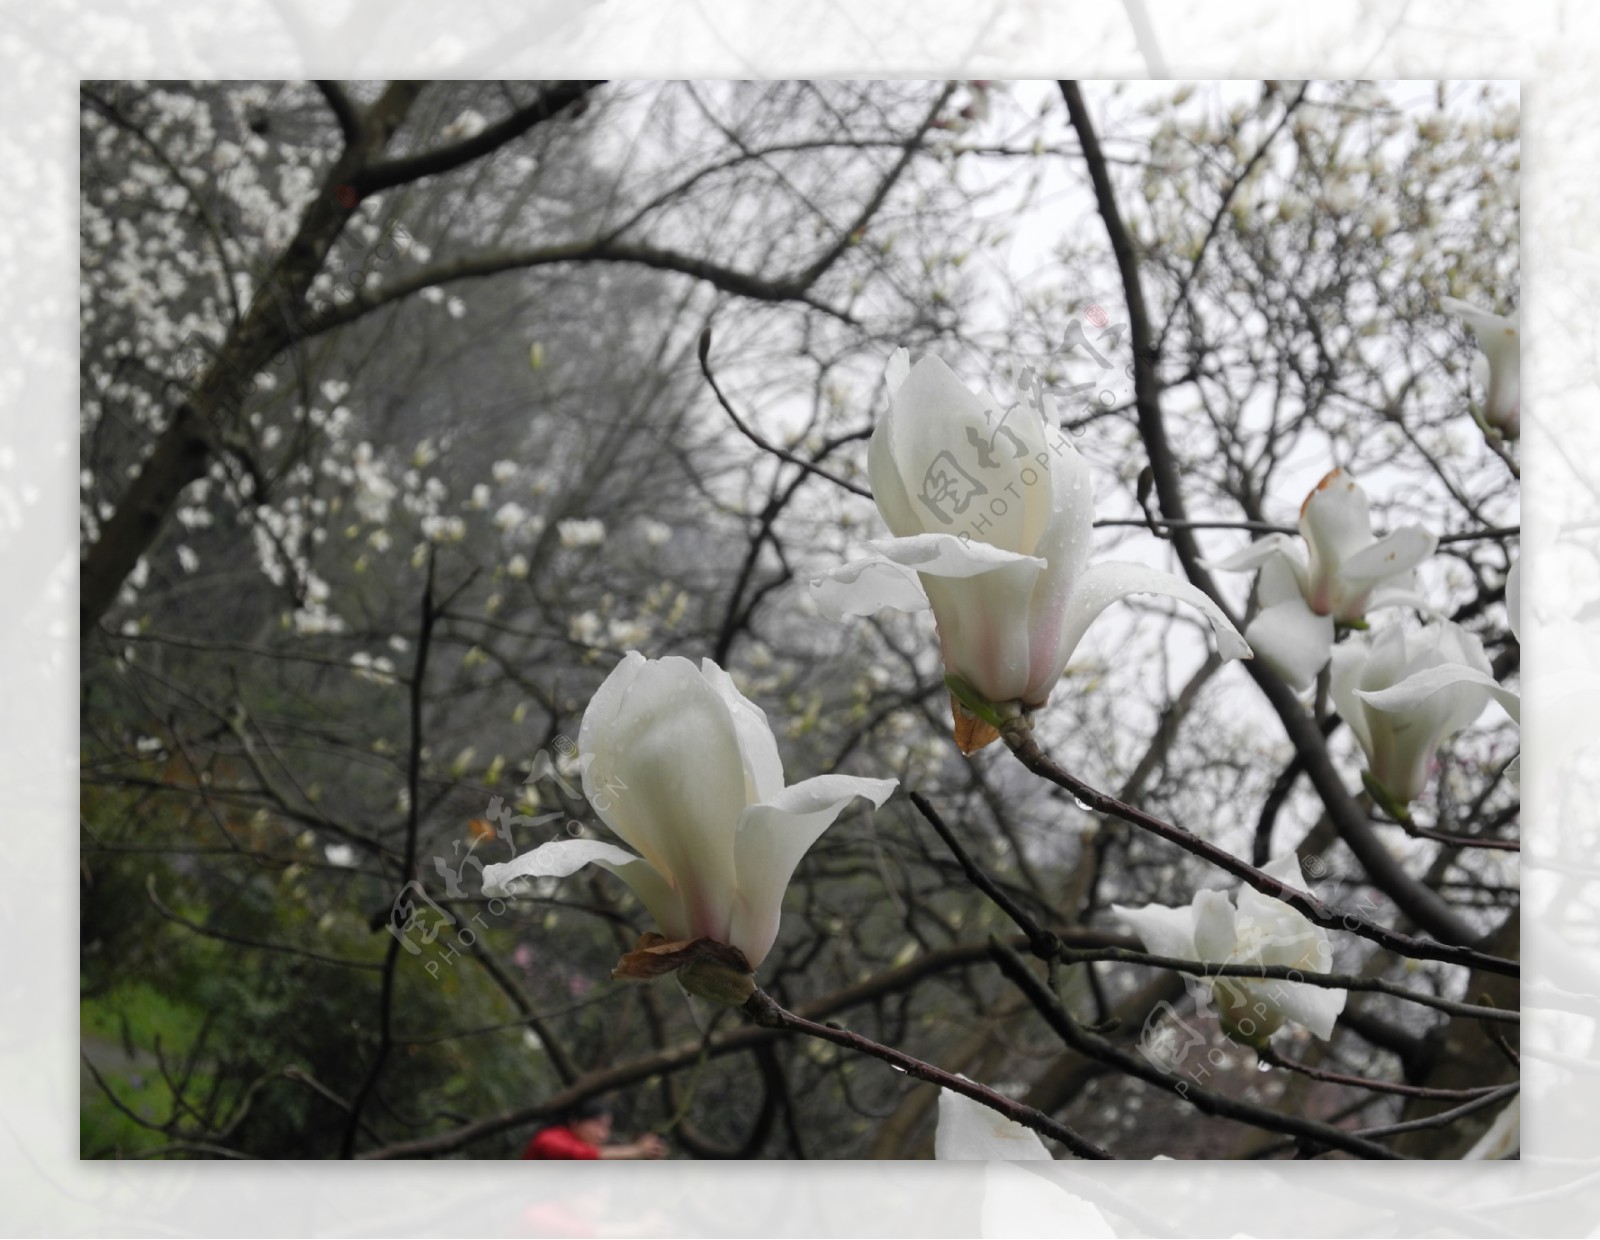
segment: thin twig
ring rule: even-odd
[[[1070,965],[1097,962],[1115,962],[1167,969],[1205,978],[1241,977],[1265,980],[1281,980],[1327,988],[1379,993],[1458,1016],[1508,1024],[1520,1024],[1520,1012],[1466,1003],[1409,989],[1395,982],[1354,974],[1318,973],[1290,966],[1251,964],[1216,964],[1158,955],[1114,947],[1096,948],[1074,948],[1063,946],[1055,953],[1062,963]]]
[[[410,742],[407,779],[408,796],[405,851],[401,874],[402,883],[410,881],[415,868],[420,809],[420,781],[423,741],[423,703],[425,676],[433,629],[437,614],[434,604],[435,560],[431,552],[428,557],[414,669],[410,687]],[[380,998],[379,1045],[368,1073],[352,1103],[341,1143],[341,1158],[352,1158],[357,1134],[361,1126],[361,1113],[377,1082],[395,1041],[393,1031],[393,1001],[395,974],[401,936],[394,932],[384,960]]]
[[[762,450],[864,498],[873,499],[871,491],[836,475],[793,453],[765,439],[742,419],[722,391],[716,380],[709,363],[709,353],[712,337],[709,325],[700,334],[698,354],[701,370],[718,401],[741,433]]]
[[[1437,1088],[1386,1081],[1331,1071],[1286,1058],[1269,1045],[1256,1050],[1257,1056],[1264,1063],[1300,1074],[1315,1080],[1377,1092],[1424,1099],[1472,1099],[1498,1090],[1500,1086],[1485,1086],[1466,1089]]]
[[[1061,948],[1060,940],[1055,934],[1042,928],[974,862],[928,800],[919,792],[914,791],[909,794],[913,804],[940,836],[970,881],[1010,917],[1028,939],[1034,955],[1047,960],[1055,957]]]
[[[1358,915],[1333,908],[1303,890],[1291,887],[1190,832],[1100,792],[1055,764],[1037,745],[1028,717],[1020,715],[1005,720],[1000,733],[1010,749],[1028,769],[1071,793],[1085,808],[1114,816],[1150,832],[1219,867],[1267,895],[1290,905],[1317,925],[1353,933],[1407,957],[1442,961],[1514,977],[1520,975],[1519,963],[1466,947],[1413,938]]]
[[[1389,1136],[1447,1126],[1457,1120],[1502,1100],[1515,1096],[1520,1090],[1520,1082],[1513,1082],[1493,1089],[1458,1107],[1419,1119],[1362,1130],[1359,1134],[1364,1137]]]
[[[1070,1048],[1180,1097],[1205,1115],[1235,1120],[1370,1159],[1397,1159],[1403,1156],[1360,1136],[1302,1117],[1282,1114],[1217,1093],[1165,1071],[1083,1028],[1014,950],[996,940],[990,952],[1004,975],[1022,990],[1038,1012]]]
[[[743,1008],[755,1023],[765,1028],[789,1030],[806,1034],[881,1060],[901,1072],[961,1094],[1028,1128],[1059,1141],[1079,1157],[1089,1159],[1112,1159],[1112,1155],[1050,1116],[958,1075],[950,1073],[838,1026],[811,1021],[786,1010],[758,989]]]

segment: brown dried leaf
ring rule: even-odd
[[[952,693],[950,697],[956,743],[964,755],[969,755],[982,749],[1000,738],[1000,732],[990,724],[971,714]]]

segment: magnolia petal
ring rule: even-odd
[[[1175,908],[1158,905],[1148,905],[1137,909],[1113,904],[1112,911],[1123,920],[1142,941],[1150,954],[1190,960],[1197,959],[1195,940],[1195,911],[1192,906]]]
[[[734,724],[746,772],[746,800],[750,803],[765,801],[783,790],[784,774],[774,735],[763,710],[739,692],[728,673],[708,657],[701,662],[701,673],[728,708]]]
[[[760,965],[776,938],[784,893],[801,858],[855,797],[864,797],[878,808],[897,786],[897,781],[832,774],[815,777],[782,790],[766,803],[748,806],[740,816],[734,851],[738,882],[728,940],[743,951],[753,968]]]
[[[1384,609],[1400,607],[1413,609],[1426,616],[1435,617],[1441,614],[1433,603],[1415,589],[1408,585],[1386,584],[1377,587],[1369,597],[1365,609],[1368,614]]]
[[[1274,556],[1262,564],[1255,583],[1255,595],[1258,608],[1263,610],[1294,599],[1304,597],[1307,587],[1305,566],[1300,560],[1286,556]]]
[[[668,938],[680,938],[685,934],[686,921],[676,894],[665,880],[643,859],[619,847],[600,841],[574,839],[550,842],[505,862],[485,865],[482,876],[484,896],[509,895],[508,884],[520,878],[565,878],[588,864],[597,864],[609,870],[627,884]]]
[[[885,607],[903,611],[925,610],[930,604],[918,574],[936,577],[966,578],[1017,565],[1027,565],[1037,572],[1046,566],[1042,559],[1006,551],[985,543],[935,533],[871,542],[876,556],[847,565],[811,582],[812,595],[822,613],[834,619],[871,614]]]
[[[1515,439],[1520,427],[1520,325],[1518,312],[1504,317],[1494,315],[1457,299],[1442,298],[1440,305],[1448,312],[1459,317],[1474,331],[1486,370],[1484,411],[1488,422]]]
[[[1288,1020],[1303,1026],[1320,1038],[1326,1040],[1332,1037],[1337,1019],[1344,1009],[1348,996],[1346,990],[1293,981],[1266,979],[1251,983],[1255,997],[1277,1010]]]
[[[892,352],[885,368],[885,382],[888,397],[892,401],[909,375],[911,368],[909,351],[902,346]]]
[[[999,1161],[992,1161],[984,1170],[984,1194],[977,1235],[988,1237],[1073,1237],[1077,1240],[1112,1240],[1118,1233],[1095,1205],[1037,1173]]]
[[[1481,339],[1503,333],[1507,329],[1516,330],[1517,324],[1515,316],[1506,319],[1459,299],[1444,296],[1438,304],[1447,312],[1463,320]]]
[[[1037,636],[1027,622],[1033,595],[1043,573],[1032,560],[1019,558],[971,579],[925,575],[922,579],[936,618],[945,668],[983,698],[995,704],[1023,700],[1034,687],[1035,648],[1036,638],[1053,650],[1057,629]],[[1047,697],[1059,672],[1043,684],[1041,697]]]
[[[1405,526],[1345,559],[1339,571],[1345,582],[1358,586],[1378,582],[1410,571],[1433,554],[1437,547],[1437,536],[1419,526]]]
[[[1215,634],[1219,653],[1224,659],[1251,658],[1251,649],[1216,602],[1195,586],[1171,574],[1139,564],[1113,561],[1105,561],[1089,566],[1076,581],[1068,603],[1056,662],[1063,669],[1088,628],[1111,603],[1132,594],[1154,594],[1173,598],[1197,608],[1206,616]]]
[[[1253,960],[1240,956],[1235,909],[1227,894],[1221,891],[1207,889],[1197,893],[1192,904],[1194,950],[1196,959],[1212,964],[1253,963]]]
[[[1356,695],[1367,660],[1368,648],[1365,642],[1358,637],[1353,638],[1333,647],[1329,667],[1329,695],[1335,711],[1345,721],[1364,752],[1371,753],[1372,739],[1364,705]]]
[[[848,617],[870,615],[885,609],[907,612],[926,610],[930,604],[915,572],[883,556],[850,563],[810,582],[810,593],[820,612],[832,620],[842,620]]]
[[[1520,1153],[1520,1097],[1513,1097],[1509,1103],[1500,1113],[1485,1134],[1462,1156],[1462,1160],[1501,1160],[1514,1158]]]
[[[947,1089],[941,1089],[938,1104],[938,1120],[935,1137],[935,1160],[1006,1161],[1051,1161],[1052,1157],[1038,1134],[976,1101]]]
[[[1296,545],[1290,537],[1282,533],[1273,533],[1251,543],[1235,554],[1219,561],[1206,561],[1206,568],[1223,571],[1253,571],[1271,560],[1281,557],[1292,561],[1298,558]]]
[[[1312,579],[1317,579],[1323,573],[1337,572],[1346,559],[1372,542],[1369,502],[1365,492],[1343,469],[1335,468],[1323,477],[1308,496],[1302,507],[1299,527],[1310,551]]]
[[[587,709],[579,738],[585,756],[584,787],[595,809],[624,842],[636,848],[679,893],[693,935],[726,941],[735,888],[734,837],[740,813],[748,803],[746,770],[735,723],[726,702],[692,662],[680,657],[670,657],[615,671]],[[612,679],[623,681],[621,693],[606,693]]]
[[[893,455],[891,436],[891,417],[885,416],[879,420],[869,441],[868,472],[874,501],[891,533],[898,537],[907,537],[927,531],[928,524],[913,504]]]
[[[1069,601],[1087,562],[1093,542],[1093,484],[1089,466],[1067,438],[1054,431],[1047,436],[1050,459],[1050,478],[1053,512],[1034,550],[1048,565],[1039,576],[1028,604],[1026,629],[1030,635],[1030,663],[1025,697],[1030,703],[1043,704],[1065,667],[1056,663],[1059,647],[1056,637],[1062,630]]]
[[[1043,570],[1046,562],[1041,558],[1009,551],[987,543],[942,533],[927,533],[909,537],[874,541],[869,545],[882,556],[924,575],[954,578],[972,577],[1013,565],[1026,565]]]
[[[1019,409],[1003,420],[1000,411],[970,390],[939,358],[929,355],[916,362],[896,393],[888,417],[888,438],[893,460],[916,513],[920,528],[980,539],[1014,552],[1031,551],[1050,509],[1048,488],[1023,488],[1023,469],[1037,473],[1033,459],[1042,449],[1042,425]]]
[[[1356,696],[1374,709],[1391,713],[1412,711],[1442,691],[1457,686],[1474,686],[1483,690],[1503,707],[1514,720],[1520,722],[1520,697],[1516,692],[1504,688],[1490,675],[1477,669],[1457,663],[1448,663],[1417,672],[1389,688],[1373,691],[1358,691]]]
[[[550,842],[520,855],[507,862],[490,864],[483,868],[482,878],[485,895],[500,896],[508,894],[507,884],[517,878],[564,878],[591,863],[607,860],[620,867],[642,860],[636,855],[615,845],[593,840],[572,839]]]
[[[1246,628],[1246,638],[1255,654],[1295,689],[1302,692],[1310,687],[1323,666],[1328,662],[1334,639],[1334,624],[1331,616],[1315,614],[1303,598],[1294,598],[1262,610]]]

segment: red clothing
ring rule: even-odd
[[[599,1148],[585,1141],[565,1126],[551,1126],[538,1131],[528,1143],[521,1157],[525,1159],[559,1160],[600,1159]]]

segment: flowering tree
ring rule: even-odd
[[[1022,1127],[939,1137],[941,1150],[1051,1149],[1080,1156],[1483,1156],[1516,1096],[1515,557],[1518,477],[1516,99],[1496,89],[1313,83],[1131,88],[1028,83],[568,83],[83,85],[83,964],[86,1156],[504,1156],[570,1104],[615,1091],[624,1121],[695,1157],[897,1157],[931,1152],[940,1111]]]

